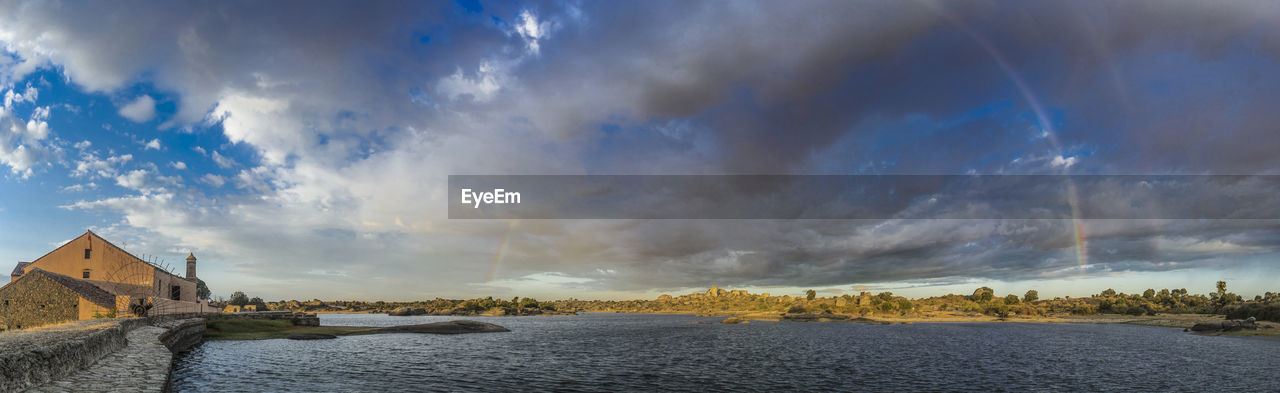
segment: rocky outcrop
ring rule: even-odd
[[[261,312],[232,313],[210,314],[210,319],[249,319],[272,320],[290,320],[294,326],[320,326],[318,315],[314,313],[308,313],[288,311],[263,311]]]
[[[721,321],[722,324],[738,324],[742,322],[743,321],[739,318],[735,317],[730,317]]]
[[[1194,332],[1206,333],[1223,332],[1230,332],[1242,330],[1257,330],[1256,319],[1253,317],[1243,320],[1226,320],[1219,322],[1214,322],[1198,323],[1189,329]]]
[[[426,310],[422,308],[399,307],[388,313],[389,316],[408,316],[423,315],[428,314]]]
[[[455,321],[440,322],[424,324],[398,326],[376,329],[372,333],[412,333],[445,334],[484,333],[507,332],[511,331],[499,325],[488,323],[466,320],[453,320]]]
[[[335,339],[338,337],[336,335],[315,333],[306,333],[304,334],[296,334],[285,337],[286,339],[295,340],[316,340],[331,339]]]
[[[781,321],[802,322],[851,322],[867,324],[889,324],[891,323],[862,317],[852,317],[847,315],[835,314],[815,314],[811,313],[803,314],[790,313],[788,314],[782,314]]]
[[[455,316],[526,316],[549,315],[575,315],[575,312],[548,310],[533,308],[513,308],[495,307],[487,309],[477,309],[458,308],[443,310],[430,310],[422,308],[399,307],[387,313],[390,316],[407,316],[430,315]]]

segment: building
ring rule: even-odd
[[[193,253],[187,257],[186,276],[181,277],[133,255],[90,231],[31,262],[19,262],[12,273],[10,282],[0,288],[0,330],[24,328],[69,321],[102,317],[200,312],[208,311],[207,302],[197,297],[196,259]]]

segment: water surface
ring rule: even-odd
[[[764,391],[959,391],[1179,391],[1274,390],[1278,384],[1274,372],[1280,368],[1280,340],[1267,338],[1211,337],[1183,333],[1180,329],[1113,324],[984,324],[922,323],[907,325],[867,325],[848,323],[757,322],[744,325],[713,324],[721,319],[695,316],[591,313],[577,316],[499,317],[466,318],[499,324],[513,330],[508,333],[457,335],[392,334],[341,337],[335,340],[297,341],[280,339],[253,341],[211,341],[178,356],[173,378],[175,390],[221,392],[290,391],[330,392],[495,390],[500,391],[694,391],[717,390]],[[371,314],[321,314],[322,325],[390,326],[458,319],[436,316],[394,317]]]

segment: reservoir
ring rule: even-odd
[[[342,337],[332,340],[296,341],[282,339],[251,341],[209,341],[177,357],[173,378],[175,392],[311,391],[316,392],[406,391],[724,391],[1232,391],[1275,390],[1274,370],[1280,369],[1280,340],[1271,338],[1197,336],[1172,328],[1111,324],[946,323],[875,325],[844,323],[761,322],[740,325],[718,324],[722,318],[675,315],[591,313],[574,316],[493,317],[464,318],[506,326],[510,333],[453,335],[387,334]],[[391,326],[461,319],[441,316],[392,317],[380,314],[321,314],[321,325]]]

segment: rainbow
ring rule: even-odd
[[[1043,133],[1061,157],[1063,150],[1050,121],[1037,97],[1000,51],[984,37],[968,27],[961,21],[941,9],[935,8],[941,16],[967,35],[973,40],[997,63],[1001,70],[1015,86],[1022,97],[1030,106]],[[1088,264],[1088,242],[1085,224],[1081,217],[1079,198],[1074,183],[1068,176],[1067,181],[1067,198],[1072,214],[1072,233],[1076,251],[1078,265],[1082,274],[1085,274]],[[1066,174],[1068,168],[1064,167],[1060,173]]]
[[[506,229],[502,240],[499,244],[496,251],[487,276],[486,282],[492,281],[495,279],[507,252],[509,246],[512,230],[518,223],[518,220],[508,220]]]

